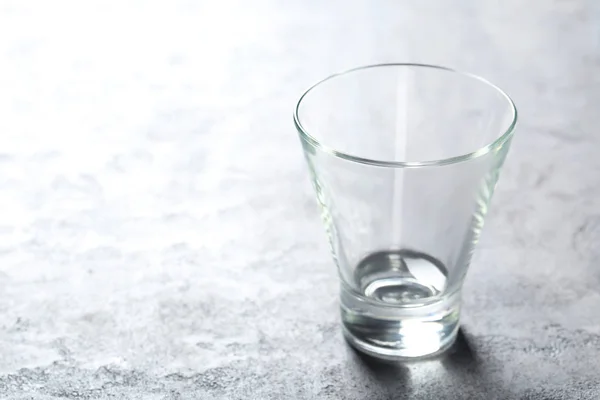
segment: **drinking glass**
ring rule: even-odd
[[[307,90],[297,103],[294,116],[335,263],[339,271],[341,316],[344,334],[349,343],[364,353],[384,359],[413,358],[441,352],[452,344],[458,331],[462,287],[517,120],[517,110],[509,96],[493,84],[480,77],[439,66],[418,64],[381,64],[356,68],[324,79]]]

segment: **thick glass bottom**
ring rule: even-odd
[[[450,347],[456,338],[459,326],[460,302],[460,295],[455,295],[427,305],[407,308],[380,307],[364,300],[359,296],[343,290],[342,295],[341,314],[344,334],[348,342],[358,350],[374,357],[391,360],[404,359],[411,359],[439,354]]]
[[[352,346],[363,352],[378,358],[394,359],[422,357],[439,353],[450,347],[457,335],[460,310],[460,292],[445,294],[447,271],[444,265],[436,259],[426,254],[407,250],[374,252],[361,261],[354,271],[354,285],[358,291],[342,283],[341,294],[341,313],[345,336]]]

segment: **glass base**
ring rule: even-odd
[[[390,360],[411,359],[439,354],[447,349],[452,345],[456,338],[459,326],[460,304],[460,292],[423,305],[409,306],[393,306],[389,304],[380,304],[357,294],[342,286],[341,299],[341,312],[344,334],[348,342],[358,350],[373,357]]]

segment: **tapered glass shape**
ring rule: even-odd
[[[516,123],[517,115],[513,102],[503,91],[482,78],[437,66],[409,64],[386,64],[362,67],[332,76],[316,84],[303,94],[296,107],[294,117],[310,172],[341,284],[341,313],[344,333],[349,342],[359,350],[380,358],[413,358],[440,352],[452,344],[458,330],[461,290]]]

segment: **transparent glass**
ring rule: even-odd
[[[402,64],[386,64],[362,67],[329,77],[313,86],[302,95],[295,110],[294,118],[309,168],[341,283],[341,312],[344,334],[351,345],[373,356],[392,359],[418,357],[441,352],[452,344],[457,334],[460,310],[461,289],[517,120],[516,108],[510,98],[496,86],[479,77],[432,65]]]

